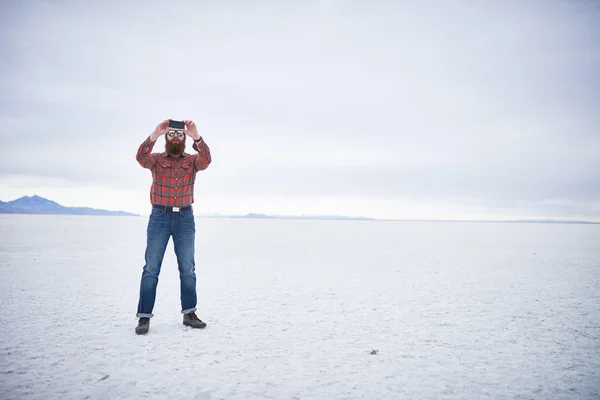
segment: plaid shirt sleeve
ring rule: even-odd
[[[210,149],[203,139],[198,143],[194,143],[192,147],[199,154],[195,154],[193,157],[195,169],[197,171],[205,170],[209,165],[212,162]]]
[[[156,142],[152,142],[149,135],[144,142],[140,145],[137,152],[136,159],[141,166],[148,169],[153,169],[156,164],[156,155],[150,154]]]

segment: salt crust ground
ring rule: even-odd
[[[138,284],[143,260],[146,219],[137,217],[0,216],[0,399],[474,399],[599,399],[600,391],[600,226],[580,225],[374,222],[370,221],[318,221],[198,219],[197,258],[199,316],[209,324],[202,332],[181,325],[178,278],[171,244],[167,250],[151,332],[145,336],[134,335]]]

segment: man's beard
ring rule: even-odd
[[[185,143],[182,141],[175,143],[168,141],[166,143],[166,149],[169,154],[174,155],[179,155],[183,154],[185,147]]]

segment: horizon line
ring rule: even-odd
[[[204,218],[226,218],[267,219],[310,219],[335,220],[387,221],[410,222],[463,222],[496,223],[534,223],[579,224],[600,224],[600,221],[585,219],[551,218],[547,217],[535,218],[511,218],[485,219],[453,218],[449,219],[437,218],[406,218],[388,217],[382,218],[363,216],[358,215],[328,214],[321,215],[317,214],[268,214],[256,212],[236,213],[204,212],[196,214],[197,217]],[[88,208],[98,211],[107,211],[113,213],[117,213],[130,214],[125,216],[148,216],[137,212],[132,212],[119,210],[97,209],[86,206],[65,206],[53,200],[34,194],[30,196],[24,195],[14,200],[10,200],[6,203],[10,203],[25,198],[31,198],[36,197],[53,202],[62,207],[69,208]],[[14,212],[1,214],[19,214],[42,215],[58,215],[58,213],[43,213],[45,212],[31,213]]]

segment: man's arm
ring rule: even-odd
[[[155,156],[151,152],[157,139],[152,140],[153,138],[151,134],[146,139],[139,147],[137,152],[136,159],[141,166],[148,169],[153,169],[156,163]]]
[[[167,119],[159,123],[151,135],[147,137],[145,141],[140,145],[137,152],[136,159],[141,166],[149,169],[153,169],[156,163],[156,157],[151,152],[158,138],[163,135],[168,131],[169,120]]]
[[[205,170],[210,164],[212,160],[211,155],[210,149],[202,138],[198,143],[194,142],[192,148],[199,153],[193,156],[195,169],[197,171]]]
[[[186,127],[186,134],[194,140],[192,147],[198,154],[193,155],[195,171],[199,171],[204,170],[209,166],[212,160],[210,150],[208,146],[197,130],[196,124],[190,120],[184,120]]]

